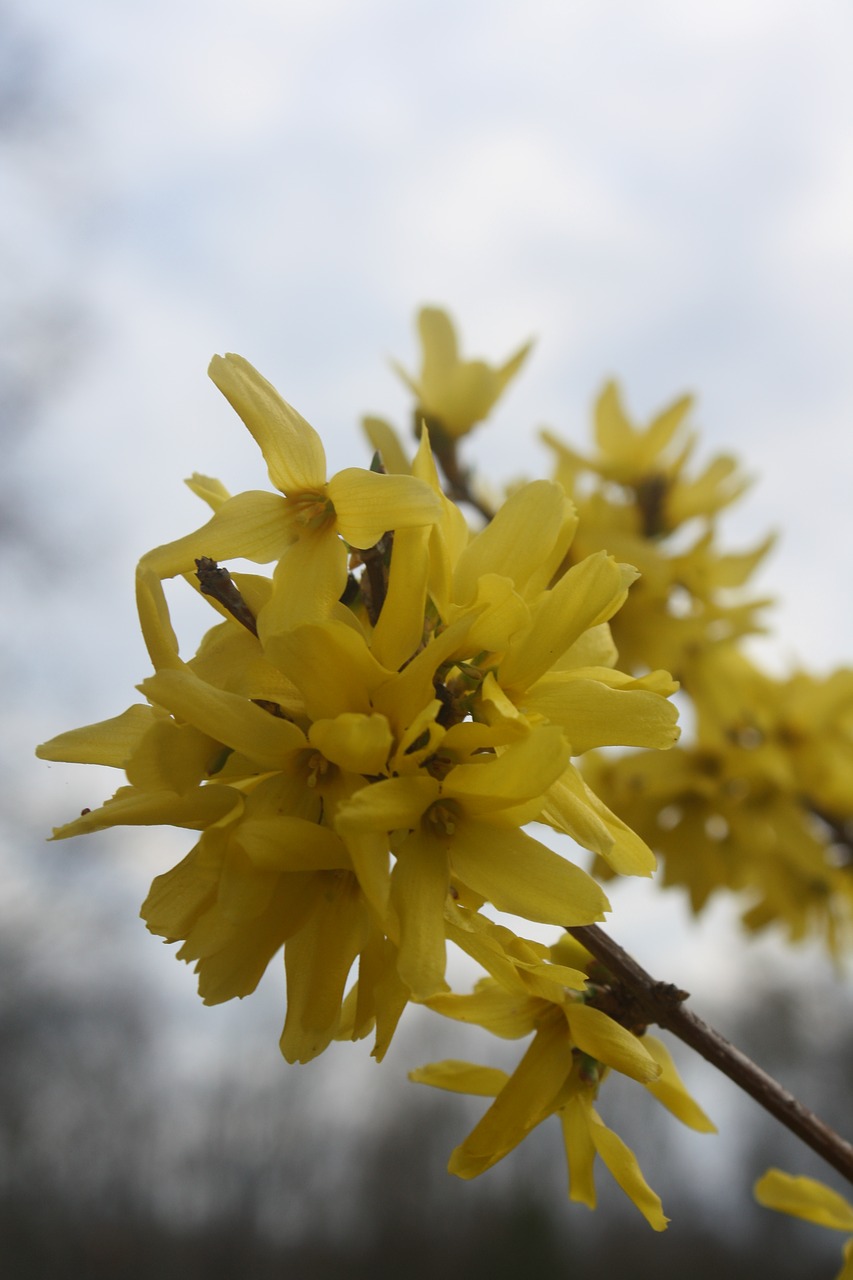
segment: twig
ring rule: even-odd
[[[629,989],[637,1006],[647,1020],[668,1030],[692,1047],[752,1097],[849,1181],[853,1183],[853,1147],[719,1033],[685,1007],[686,994],[670,984],[655,981],[633,958],[596,925],[569,928],[568,932],[579,942],[622,984]]]
[[[254,635],[257,636],[257,625],[254,617],[227,569],[220,567],[215,560],[208,557],[202,557],[196,560],[196,574],[201,592],[216,600],[228,612]]]

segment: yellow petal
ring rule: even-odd
[[[659,1079],[645,1082],[646,1087],[652,1095],[684,1124],[699,1132],[717,1132],[716,1127],[687,1091],[681,1079],[671,1055],[664,1043],[657,1038],[647,1034],[644,1038],[644,1044],[649,1053],[662,1069]]]
[[[36,748],[36,756],[43,760],[102,765],[123,768],[131,754],[156,719],[156,712],[148,705],[136,704],[118,716],[61,734]]]
[[[479,816],[541,797],[564,771],[568,763],[568,748],[559,728],[547,726],[535,730],[525,739],[508,747],[501,755],[481,758],[479,762],[459,765],[449,772],[443,784],[443,795],[459,800],[466,814]]]
[[[497,573],[509,578],[523,596],[530,578],[540,566],[544,554],[548,555],[563,528],[566,500],[562,487],[550,481],[541,480],[528,483],[511,495],[498,511],[494,519],[470,541],[457,562],[453,585],[454,599],[461,604],[469,602],[475,595],[479,579],[486,573]],[[565,553],[562,546],[554,564],[555,571]]]
[[[341,539],[330,528],[307,533],[284,550],[275,569],[271,597],[259,612],[257,620],[259,636],[269,657],[275,657],[270,641],[280,634],[306,624],[325,621],[334,615],[347,578],[347,551]]]
[[[442,515],[438,497],[420,480],[411,476],[385,475],[356,468],[348,468],[337,473],[329,482],[327,492],[334,506],[338,531],[349,545],[361,549],[366,549],[376,544],[385,532],[401,528],[434,525]]]
[[[451,844],[451,864],[454,874],[469,887],[492,903],[497,909],[529,919],[566,927],[602,919],[610,906],[600,887],[585,872],[521,831],[503,828],[467,818],[459,824]]]
[[[543,804],[542,819],[571,837],[584,847],[598,853],[617,873],[650,876],[656,867],[656,860],[651,850],[629,827],[612,813],[587,785],[574,766],[570,766],[549,790]]]
[[[366,920],[355,878],[342,872],[317,873],[318,891],[317,906],[302,929],[287,941],[285,951],[288,1009],[280,1046],[286,1061],[309,1061],[325,1049],[336,1033],[346,981],[357,954],[366,937]]]
[[[333,718],[348,711],[368,715],[374,711],[373,698],[376,691],[390,679],[390,674],[376,661],[359,633],[342,623],[333,620],[328,622],[307,624],[275,636],[267,646],[269,655],[294,683],[304,698],[306,713],[312,720]]]
[[[263,768],[274,769],[282,767],[289,752],[305,747],[305,737],[295,725],[271,714],[240,696],[216,689],[199,679],[188,670],[180,671],[161,671],[138,686],[151,700],[218,741],[244,754]]]
[[[237,558],[247,559],[257,563],[268,563],[278,560],[294,538],[290,508],[281,496],[263,491],[249,491],[237,495],[223,504],[206,524],[188,535],[154,549],[143,556],[140,565],[162,579],[195,571],[195,561],[203,556],[219,561]]]
[[[777,1169],[769,1169],[755,1185],[754,1193],[759,1203],[766,1207],[828,1227],[849,1232],[853,1230],[853,1206],[846,1199],[817,1180],[803,1176],[793,1176]]]
[[[219,742],[202,733],[192,725],[180,725],[167,716],[152,725],[125,765],[128,780],[132,785],[146,791],[160,791],[171,790],[181,795],[197,785],[212,771],[222,750]]]
[[[256,371],[250,363],[238,355],[228,354],[224,357],[214,356],[209,367],[209,375],[240,416],[260,447],[267,465],[271,481],[283,493],[290,494],[321,488],[326,480],[326,464],[325,453],[319,435],[298,412],[285,402],[273,386]]]
[[[485,1067],[457,1060],[444,1060],[409,1071],[409,1079],[414,1082],[430,1085],[449,1091],[479,1096],[494,1097],[499,1093],[509,1079],[507,1073],[496,1068]]]
[[[656,693],[641,689],[615,689],[600,681],[575,677],[572,673],[553,672],[544,676],[522,697],[521,708],[524,714],[546,718],[564,729],[574,756],[596,747],[614,745],[667,749],[679,738],[677,707]]]
[[[238,792],[229,787],[205,785],[183,796],[178,796],[173,792],[141,792],[131,787],[120,788],[111,799],[99,808],[82,814],[79,818],[53,831],[53,839],[63,839],[120,825],[171,825],[199,829],[219,820],[242,802]]]
[[[293,884],[289,883],[286,905],[280,897],[271,899],[268,909],[251,922],[251,927],[232,927],[231,937],[220,943],[212,953],[199,959],[196,968],[199,975],[198,991],[205,1004],[211,1006],[235,998],[242,998],[254,991],[273,957],[283,944],[293,926],[286,913],[286,908],[293,906]],[[184,946],[179,954],[181,959],[189,959]]]
[[[661,1075],[661,1068],[645,1048],[641,1040],[601,1011],[586,1004],[566,1002],[564,1012],[577,1047],[587,1055],[642,1083],[655,1080]]]
[[[569,1172],[569,1195],[571,1200],[581,1203],[592,1209],[596,1208],[597,1198],[594,1177],[594,1166],[596,1151],[591,1135],[586,1108],[576,1094],[570,1097],[559,1112]]]
[[[392,735],[386,717],[376,714],[350,713],[342,714],[334,718],[318,720],[311,725],[308,736],[310,744],[317,747],[326,759],[349,771],[366,775],[380,774],[384,771],[393,743]]]
[[[185,938],[202,913],[213,904],[218,886],[222,859],[224,855],[228,837],[223,829],[215,829],[205,833],[196,847],[175,867],[155,878],[140,911],[141,916],[150,931],[171,941]]]
[[[507,692],[526,689],[555,665],[561,656],[585,630],[609,619],[623,603],[630,583],[637,574],[619,564],[604,552],[597,552],[570,568],[551,590],[542,594],[536,604],[530,629],[513,646],[500,668],[499,681]]]
[[[221,482],[217,479],[194,472],[191,477],[184,481],[190,490],[204,501],[216,512],[232,495]]]
[[[427,586],[430,564],[428,549],[430,537],[430,527],[399,528],[394,535],[386,597],[373,632],[371,650],[376,659],[390,671],[397,671],[419,648],[423,639]]]
[[[379,453],[385,472],[391,474],[411,474],[412,468],[402,444],[394,428],[384,420],[371,416],[365,416],[362,420],[362,426],[374,450]]]
[[[514,1072],[483,1117],[464,1141],[452,1154],[448,1167],[448,1171],[464,1178],[474,1177],[496,1163],[518,1144],[542,1119],[563,1086],[572,1064],[571,1048],[565,1025],[550,1023],[538,1031]]]
[[[504,990],[495,982],[486,980],[478,984],[478,989],[470,995],[447,994],[434,996],[428,1003],[433,1011],[456,1020],[481,1026],[502,1038],[517,1039],[529,1034],[535,1029],[536,1020],[542,1011],[542,1002],[536,998]]]
[[[264,870],[282,872],[313,871],[350,868],[350,860],[343,842],[330,828],[298,817],[281,814],[270,818],[248,818],[239,824],[233,839],[246,853],[254,866]]]
[[[591,1137],[597,1152],[621,1188],[637,1207],[655,1231],[661,1231],[666,1228],[668,1220],[663,1213],[660,1199],[646,1183],[634,1154],[614,1132],[605,1126],[597,1112],[589,1104],[588,1111]]]
[[[164,668],[180,668],[184,666],[179,656],[178,642],[171,624],[170,616],[161,581],[154,573],[139,565],[136,576],[136,600],[139,619],[144,641],[153,666],[157,670]]]
[[[391,902],[396,909],[400,925],[398,971],[402,980],[410,989],[415,999],[424,1000],[448,988],[444,978],[446,963],[446,949],[444,927],[444,910],[450,879],[446,851],[439,842],[416,829],[400,846],[391,879]]]

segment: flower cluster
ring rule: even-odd
[[[718,550],[717,517],[744,492],[748,484],[733,456],[717,455],[696,475],[689,469],[698,437],[686,424],[693,400],[683,396],[656,416],[646,428],[635,427],[626,415],[617,385],[606,384],[595,405],[594,436],[597,452],[589,457],[577,451],[546,430],[542,437],[556,456],[555,476],[577,503],[581,526],[572,554],[583,555],[604,546],[637,567],[641,578],[613,628],[621,663],[630,670],[662,665],[686,685],[694,657],[712,646],[761,630],[756,615],[770,601],[743,598],[739,591],[773,544],[773,536],[747,552],[728,553]]]
[[[839,956],[849,943],[853,914],[853,672],[843,669],[821,679],[800,671],[787,679],[768,676],[732,645],[710,650],[694,662],[691,677],[695,723],[694,741],[669,753],[664,771],[650,753],[609,761],[600,756],[585,763],[586,780],[664,855],[663,883],[687,887],[694,910],[699,911],[715,890],[730,889],[747,897],[743,921],[753,931],[780,922],[794,941],[814,932],[823,935],[832,953]]]
[[[795,937],[818,922],[837,948],[851,908],[849,864],[853,827],[853,673],[775,681],[757,671],[738,648],[761,603],[736,595],[770,544],[738,556],[717,552],[715,519],[745,486],[732,458],[718,458],[698,477],[687,471],[695,436],[683,432],[689,401],[679,401],[643,430],[632,427],[611,384],[596,405],[596,455],[588,457],[547,436],[558,458],[555,478],[517,484],[496,511],[476,496],[457,452],[467,433],[487,415],[528,354],[529,343],[499,367],[461,358],[449,317],[432,307],[420,313],[423,370],[404,379],[415,393],[416,452],[411,458],[390,425],[375,417],[364,422],[376,452],[371,469],[347,468],[329,478],[320,436],[245,359],[215,356],[209,373],[259,445],[273,488],[231,495],[219,481],[197,474],[187,483],[212,511],[201,527],[142,556],[137,573],[138,616],[154,672],[138,686],[144,699],[112,719],[63,734],[38,749],[41,758],[113,766],[127,775],[112,799],[54,831],[59,839],[124,825],[171,825],[196,834],[185,859],[156,878],[141,911],[148,927],[194,964],[206,1003],[246,996],[283,949],[287,998],[281,1050],[288,1062],[310,1062],[335,1039],[374,1038],[373,1055],[381,1060],[410,1001],[508,1038],[532,1037],[514,1073],[450,1060],[413,1072],[416,1081],[494,1100],[451,1158],[450,1170],[467,1179],[494,1165],[547,1117],[557,1116],[565,1136],[571,1198],[594,1206],[593,1160],[603,1162],[656,1230],[667,1222],[630,1149],[605,1124],[594,1104],[609,1071],[631,1076],[689,1127],[708,1132],[714,1126],[685,1091],[665,1046],[649,1035],[618,983],[568,934],[552,948],[515,932],[517,919],[571,930],[602,919],[609,906],[600,882],[618,874],[650,876],[661,851],[667,881],[687,884],[697,909],[717,886],[753,891],[750,926],[784,918]],[[163,583],[175,577],[207,599],[216,619],[194,654],[181,655]],[[469,996],[450,992],[448,942],[473,959],[485,974]],[[695,706],[695,741],[679,748],[672,671]],[[548,829],[547,844],[526,830],[532,822]],[[598,748],[631,747],[624,758]]]
[[[39,749],[42,758],[92,761],[124,768],[128,782],[112,799],[55,832],[59,839],[122,824],[173,824],[202,832],[185,861],[156,879],[142,912],[152,932],[181,943],[180,958],[196,962],[203,998],[211,1003],[251,992],[274,953],[284,946],[288,1005],[281,1050],[290,1061],[311,1060],[340,1033],[358,1038],[374,1027],[380,1057],[406,1003],[444,992],[449,910],[491,907],[534,921],[567,927],[602,919],[608,903],[599,885],[566,854],[579,842],[623,872],[650,874],[651,852],[587,788],[572,759],[591,747],[621,743],[664,748],[677,739],[674,683],[664,671],[634,679],[616,670],[607,622],[623,603],[636,572],[602,551],[561,572],[577,526],[575,509],[556,482],[536,481],[516,491],[490,524],[475,534],[441,488],[425,429],[409,476],[347,468],[327,480],[324,450],[316,433],[245,360],[229,355],[212,361],[211,376],[258,442],[276,491],[228,495],[220,483],[196,476],[190,484],[214,510],[201,528],[142,557],[138,572],[138,615],[155,672],[139,686],[146,700],[112,720],[63,735]],[[207,597],[220,617],[192,658],[183,659],[172,630],[162,580],[181,575]],[[558,853],[522,830],[535,819],[570,839]],[[274,563],[272,576],[227,571],[220,561]]]

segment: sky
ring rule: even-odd
[[[640,421],[686,390],[695,392],[703,452],[738,452],[756,485],[726,525],[733,549],[757,543],[773,527],[782,538],[758,585],[783,599],[767,662],[824,669],[850,661],[853,645],[850,405],[853,401],[853,83],[849,74],[853,11],[845,0],[721,0],[710,6],[667,0],[312,1],[149,0],[144,6],[105,0],[20,0],[5,7],[34,56],[42,115],[4,150],[0,175],[2,260],[13,320],[28,299],[71,318],[66,363],[39,378],[38,414],[16,447],[16,496],[31,536],[8,549],[0,579],[14,607],[6,646],[10,708],[5,750],[21,821],[43,831],[111,791],[115,780],[31,762],[32,743],[124,709],[148,669],[132,606],[133,570],[140,553],[199,524],[201,509],[180,481],[195,470],[221,477],[232,490],[267,485],[256,446],[205,374],[213,352],[236,351],[250,359],[321,432],[332,468],[368,462],[358,419],[371,412],[405,425],[410,403],[388,360],[416,368],[414,313],[423,302],[445,305],[457,319],[466,353],[498,360],[535,335],[535,353],[491,421],[471,442],[480,472],[499,481],[547,469],[534,431],[545,424],[581,445],[603,379],[616,376]],[[169,861],[175,841],[128,838],[75,871],[53,851],[38,854],[77,902],[94,886],[121,911]],[[26,864],[11,846],[5,861],[14,902],[32,905],[42,885],[29,845]],[[151,970],[191,998],[192,979],[158,950]],[[630,889],[622,937],[643,933]],[[678,900],[663,909],[672,938],[682,939]]]

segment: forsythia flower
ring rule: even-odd
[[[412,1072],[415,1081],[492,1099],[483,1116],[450,1157],[450,1171],[470,1179],[497,1163],[549,1116],[562,1125],[572,1200],[594,1207],[597,1155],[656,1231],[667,1221],[632,1152],[596,1110],[602,1084],[612,1070],[631,1077],[686,1125],[706,1133],[714,1127],[685,1089],[664,1043],[647,1034],[637,1001],[570,935],[551,948],[518,935],[493,913],[573,929],[601,919],[610,907],[599,881],[616,874],[651,875],[662,852],[665,882],[687,885],[696,910],[720,885],[749,894],[748,926],[783,920],[795,938],[818,925],[838,952],[853,914],[853,671],[776,680],[760,673],[738,648],[764,602],[739,594],[773,540],[738,555],[718,550],[717,518],[747,487],[734,459],[721,455],[698,474],[689,468],[697,436],[685,427],[691,400],[680,399],[643,428],[631,424],[611,383],[595,405],[595,449],[588,456],[546,434],[557,461],[553,479],[517,483],[496,510],[475,496],[457,450],[461,439],[488,414],[527,356],[529,342],[501,366],[460,359],[454,327],[445,312],[425,307],[418,319],[424,357],[418,378],[395,366],[414,393],[417,447],[411,459],[387,422],[364,422],[377,453],[370,470],[347,468],[330,477],[320,436],[245,359],[215,356],[208,372],[259,445],[274,490],[231,494],[220,481],[197,473],[186,483],[212,512],[201,527],[142,556],[135,581],[139,621],[153,671],[138,687],[143,699],[111,719],[63,734],[37,749],[42,758],[117,767],[126,777],[112,798],[55,830],[57,840],[125,825],[171,825],[192,833],[184,860],[156,877],[141,910],[147,926],[195,966],[201,998],[211,1004],[252,993],[274,955],[283,951],[287,1000],[280,1049],[289,1062],[314,1060],[334,1040],[374,1037],[373,1055],[383,1058],[409,1001],[527,1045],[513,1073],[449,1059]],[[852,1231],[853,1208],[819,1184],[770,1171],[756,1188],[762,1203]],[[191,657],[180,651],[163,584],[179,576],[211,604],[214,622]],[[448,943],[486,973],[467,996],[449,990]],[[674,695],[680,688],[694,711],[694,740],[680,746]],[[272,569],[252,574],[222,564],[242,559]],[[577,847],[591,852],[596,879],[574,860]],[[534,822],[551,830],[549,845],[527,830]],[[853,1280],[853,1240],[842,1276]],[[472,530],[457,502],[478,513]]]
[[[787,1174],[777,1169],[770,1169],[759,1179],[754,1188],[756,1199],[764,1206],[827,1227],[849,1233],[850,1237],[844,1245],[844,1263],[835,1280],[853,1280],[853,1204],[815,1179]]]
[[[596,1201],[593,1166],[597,1154],[655,1231],[666,1226],[659,1199],[646,1183],[632,1152],[604,1123],[593,1105],[602,1081],[611,1067],[638,1081],[685,1123],[699,1131],[710,1132],[715,1128],[684,1088],[668,1052],[661,1041],[632,1033],[592,1004],[597,988],[584,977],[591,960],[583,948],[568,937],[551,950],[517,938],[502,953],[496,928],[458,912],[457,933],[472,935],[461,943],[494,975],[479,982],[472,996],[444,995],[428,1000],[429,1007],[448,1017],[479,1025],[504,1038],[534,1035],[514,1074],[453,1060],[431,1064],[410,1073],[415,1082],[496,1099],[450,1159],[449,1171],[465,1179],[477,1176],[504,1157],[544,1120],[556,1114],[561,1122],[568,1164],[570,1197],[594,1208]]]
[[[458,901],[476,912],[486,904],[527,919],[568,926],[603,919],[608,899],[587,872],[521,829],[538,818],[631,874],[650,874],[655,861],[647,848],[586,786],[571,760],[596,745],[670,746],[677,736],[674,683],[664,671],[634,679],[615,670],[607,623],[622,605],[635,571],[601,552],[560,573],[577,528],[575,511],[558,484],[540,480],[517,491],[488,526],[472,535],[458,508],[442,493],[426,428],[409,474],[386,475],[349,468],[326,480],[324,451],[316,433],[246,361],[232,355],[212,362],[211,375],[258,442],[277,492],[230,495],[219,482],[197,475],[190,485],[214,512],[199,530],[142,556],[137,581],[138,614],[155,673],[139,686],[146,700],[115,719],[64,735],[38,749],[42,758],[90,761],[123,768],[129,782],[104,804],[56,831],[58,839],[124,824],[173,824],[200,833],[185,860],[156,879],[142,910],[150,931],[182,944],[178,956],[196,964],[201,995],[210,1003],[253,991],[272,956],[283,946],[288,1008],[280,1047],[288,1060],[309,1061],[336,1036],[376,1034],[374,1054],[383,1056],[405,1004],[444,992],[449,908]],[[161,580],[181,574],[211,601],[220,619],[188,661],[180,657]],[[272,577],[227,572],[217,561],[236,558],[275,563]]]
[[[748,485],[731,456],[718,456],[696,477],[687,472],[697,435],[684,429],[692,398],[684,396],[662,412],[644,429],[634,427],[626,416],[617,385],[609,382],[597,401],[594,418],[598,455],[586,458],[547,430],[542,437],[556,455],[556,477],[577,504],[581,526],[574,553],[584,555],[603,548],[634,565],[642,576],[613,629],[622,664],[629,670],[655,665],[671,671],[687,686],[693,656],[709,647],[760,629],[754,615],[768,600],[743,600],[737,593],[773,544],[773,537],[746,553],[722,554],[715,545],[717,515],[740,496]],[[685,531],[696,529],[685,549]]]
[[[481,360],[464,361],[459,358],[457,337],[450,317],[442,310],[425,306],[418,314],[418,325],[423,352],[422,368],[419,378],[413,378],[395,361],[392,365],[417,397],[416,418],[424,418],[432,433],[454,440],[468,433],[474,425],[485,419],[506,386],[520,369],[533,344],[529,341],[501,366],[494,367]]]

